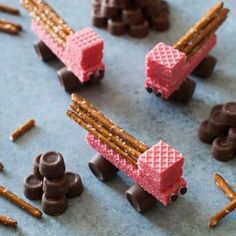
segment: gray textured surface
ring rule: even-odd
[[[56,150],[63,153],[68,169],[79,172],[85,185],[85,191],[80,198],[69,201],[69,207],[65,215],[57,217],[49,217],[45,215],[42,220],[35,219],[0,197],[0,214],[6,214],[18,219],[19,229],[13,230],[0,226],[0,235],[127,235],[235,235],[236,225],[236,212],[225,218],[218,228],[214,230],[208,230],[207,225],[208,218],[225,205],[229,201],[215,185],[212,177],[214,172],[219,172],[236,188],[236,164],[235,160],[228,163],[219,163],[211,158],[209,147],[199,142],[197,138],[197,130],[200,122],[206,115],[214,104],[231,100],[235,100],[236,83],[235,78],[235,58],[236,48],[235,39],[236,31],[235,27],[236,5],[233,0],[227,1],[227,5],[232,9],[228,20],[218,33],[219,37],[219,42],[213,53],[219,60],[216,70],[211,79],[206,81],[197,80],[197,88],[191,103],[186,106],[165,102],[152,95],[147,94],[143,88],[144,76],[144,55],[160,40],[172,44],[217,1],[200,0],[196,1],[186,0],[171,1],[172,26],[171,31],[164,33],[152,33],[144,40],[135,40],[129,37],[118,38],[110,36],[105,30],[97,30],[105,39],[106,46],[105,53],[105,62],[107,66],[107,78],[100,85],[81,90],[80,94],[87,98],[116,122],[149,145],[153,144],[162,139],[179,149],[186,156],[185,175],[189,184],[189,193],[167,208],[158,205],[152,210],[143,215],[136,213],[125,200],[124,193],[132,183],[128,178],[121,173],[107,184],[100,183],[89,171],[87,165],[88,161],[95,152],[86,145],[84,139],[85,131],[66,117],[65,112],[70,102],[70,97],[62,89],[56,77],[56,68],[60,68],[59,63],[44,64],[40,62],[33,50],[32,46],[35,36],[30,30],[30,18],[23,8],[21,17],[13,17],[0,13],[2,17],[21,22],[26,30],[17,38],[0,33],[0,160],[4,163],[6,171],[0,175],[0,183],[6,186],[11,190],[23,197],[22,191],[23,179],[32,172],[32,160],[38,153],[50,150]],[[77,29],[90,25],[89,13],[90,9],[90,1],[86,0],[76,1],[49,1],[71,25]],[[15,143],[10,142],[8,138],[10,131],[30,117],[34,117],[37,121],[37,127]],[[9,0],[12,5],[17,5],[17,1]],[[33,204],[40,207],[40,203]],[[185,6],[183,10],[183,1]]]

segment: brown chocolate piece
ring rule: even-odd
[[[153,30],[161,32],[164,31],[168,30],[170,27],[169,14],[164,12],[165,13],[162,13],[156,16],[152,16],[151,21],[151,27]]]
[[[56,73],[58,74],[58,78],[61,84],[64,88],[66,92],[71,92],[77,90],[82,87],[82,84],[76,76],[70,71],[65,67],[61,69]]]
[[[234,148],[232,144],[228,142],[227,143],[227,138],[223,137],[219,138],[216,138],[213,143],[212,146],[211,151],[214,158],[219,161],[228,161],[232,159],[234,155]]]
[[[107,27],[107,23],[108,19],[103,15],[102,14],[100,9],[96,9],[92,15],[92,24],[96,27],[100,28],[104,28]]]
[[[49,197],[44,193],[42,197],[42,208],[43,212],[47,214],[48,215],[53,216],[57,216],[62,214],[66,211],[67,207],[67,201],[65,197],[65,196],[59,199],[54,199]]]
[[[105,0],[102,4],[101,9],[101,13],[104,17],[108,18],[112,18],[111,19],[119,17],[121,15],[121,11],[120,9],[113,6],[108,3],[107,4]]]
[[[210,116],[208,124],[208,128],[211,133],[213,133],[218,136],[226,136],[228,131],[228,126],[224,124],[223,120],[222,119],[222,115],[221,111],[217,112],[216,111]]]
[[[236,127],[236,102],[229,102],[225,104],[224,103],[222,110],[222,112],[223,122],[227,125],[231,127]]]
[[[39,170],[42,176],[46,177],[48,179],[55,179],[63,177],[65,170],[65,165],[63,157],[60,153],[51,151],[51,152],[44,153],[41,157],[40,160]]]
[[[43,176],[41,175],[39,171],[39,167],[40,159],[42,154],[39,155],[34,159],[33,164],[33,173],[39,180],[43,180]]]
[[[130,35],[136,38],[143,38],[147,36],[149,32],[149,25],[147,21],[145,19],[143,22],[139,24],[131,25],[129,31]]]
[[[89,164],[89,167],[92,172],[100,181],[105,182],[112,178],[118,171],[118,169],[104,158],[98,153],[90,160]]]
[[[71,172],[66,172],[65,175],[67,180],[68,188],[68,193],[66,195],[67,198],[72,198],[80,196],[83,191],[83,185],[80,176],[78,174]]]
[[[101,2],[103,1],[99,0],[92,0],[92,5],[93,9],[100,9],[101,5]]]
[[[203,59],[200,64],[196,67],[192,73],[193,74],[202,78],[209,78],[214,70],[215,66],[217,62],[217,59],[214,57],[210,55],[209,55]]]
[[[54,198],[58,198],[58,199],[64,196],[68,193],[68,184],[67,179],[65,174],[63,177],[56,179],[48,179],[44,178],[43,183],[43,192],[49,197]]]
[[[123,21],[121,19],[117,19],[115,20],[109,19],[108,22],[108,28],[109,32],[113,35],[120,36],[126,34],[128,30],[127,25],[125,25]]]
[[[210,113],[210,116],[217,112],[222,112],[223,104],[218,104],[214,106],[213,106]]]
[[[130,25],[134,25],[142,23],[144,19],[142,15],[141,9],[139,8],[135,9],[124,9],[122,12],[123,20],[125,24]]]
[[[232,144],[235,149],[236,149],[236,128],[230,128],[228,134],[227,141]]]
[[[43,194],[42,185],[42,181],[40,180],[35,176],[33,175],[31,175],[27,177],[24,182],[24,194],[28,199],[33,200],[41,200]]]
[[[57,58],[55,54],[40,40],[38,40],[34,42],[34,47],[35,51],[40,59],[45,62],[48,62],[49,61]]]
[[[141,213],[151,208],[156,204],[156,200],[153,196],[148,193],[138,185],[136,184],[134,184],[131,188],[130,187],[126,193],[126,197],[132,206],[136,211]]]
[[[121,9],[125,7],[127,4],[128,0],[108,0],[110,5],[110,6]]]
[[[208,144],[212,144],[212,143],[216,137],[216,135],[210,132],[208,125],[208,120],[206,120],[202,122],[199,129],[198,134],[199,139],[204,143]]]

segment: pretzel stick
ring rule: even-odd
[[[5,12],[10,14],[19,15],[20,14],[19,10],[15,8],[4,4],[0,4],[0,11]]]
[[[91,125],[102,134],[102,135],[125,151],[127,153],[135,160],[137,161],[138,157],[142,154],[140,153],[131,147],[126,144],[119,136],[112,135],[107,129],[102,126],[102,124],[93,119],[82,110],[81,109],[76,107],[75,104],[71,104],[70,106],[73,111],[77,114],[77,116],[84,120]]]
[[[231,212],[236,208],[236,198],[234,199],[227,205],[214,216],[210,219],[208,226],[211,227],[213,227],[217,225],[219,221]]]
[[[116,152],[122,156],[133,165],[137,165],[137,161],[132,158],[125,152],[120,148],[112,142],[106,138],[94,128],[89,124],[87,123],[76,115],[73,111],[68,110],[67,113],[67,114],[72,120],[76,121],[79,125],[85,129],[94,136],[101,140],[102,142],[106,144]]]
[[[1,19],[0,17],[0,23],[5,24],[9,24],[13,26],[19,30],[19,31],[22,30],[22,26],[20,24],[8,21],[4,19]]]
[[[14,219],[8,216],[6,216],[0,215],[0,223],[5,225],[8,226],[16,228],[17,226],[17,221]]]
[[[148,148],[149,147],[135,138],[124,130],[118,126],[101,112],[97,110],[94,106],[83,98],[78,96],[74,94],[73,93],[71,97],[73,102],[74,102],[79,106],[85,111],[90,114],[97,120],[105,127],[111,131],[114,135],[118,135],[119,136],[124,140],[130,143],[133,148],[138,149],[136,150],[142,153],[145,152]]]
[[[0,195],[4,197],[15,204],[23,209],[30,214],[35,217],[40,218],[42,215],[41,211],[25,201],[21,199],[17,196],[11,192],[6,189],[5,187],[1,186],[0,187]]]
[[[14,26],[10,24],[1,23],[0,21],[0,31],[3,32],[15,35],[19,33],[19,30]]]
[[[228,184],[223,177],[216,173],[214,176],[214,181],[215,179],[216,184],[225,194],[229,199],[233,200],[236,196],[235,192],[232,189]]]
[[[196,37],[194,37],[191,43],[192,44],[188,43],[188,45],[181,51],[187,54],[203,39],[208,35],[211,33],[215,32],[220,25],[224,22],[227,17],[227,15],[229,11],[228,9],[223,9],[217,18],[208,25],[208,26],[198,33]]]
[[[193,38],[193,37],[198,31],[199,30],[205,27],[216,15],[223,7],[223,2],[220,2],[214,7],[197,23],[182,37],[179,39],[173,47],[181,51],[186,43],[191,39]]]

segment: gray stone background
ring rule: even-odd
[[[229,201],[215,185],[213,178],[213,172],[220,172],[236,190],[236,160],[225,163],[219,163],[211,158],[209,146],[200,143],[197,138],[198,125],[207,115],[214,104],[235,100],[236,83],[235,78],[235,55],[236,51],[235,34],[236,3],[232,0],[225,3],[231,10],[228,20],[218,32],[218,43],[213,53],[219,60],[216,70],[210,79],[205,81],[195,78],[197,86],[193,99],[188,105],[168,103],[149,94],[144,89],[144,59],[146,54],[157,42],[163,41],[171,45],[212,6],[218,1],[206,0],[178,0],[170,1],[171,7],[171,29],[165,33],[152,33],[145,39],[137,40],[128,36],[120,38],[111,36],[107,31],[95,29],[105,38],[105,62],[107,66],[106,78],[100,85],[80,90],[80,94],[88,99],[115,121],[122,127],[149,145],[154,144],[162,139],[180,150],[186,157],[184,174],[188,182],[189,193],[167,208],[159,204],[152,210],[142,215],[135,212],[126,200],[123,194],[133,183],[121,173],[107,184],[100,183],[88,169],[87,164],[95,151],[87,146],[84,139],[86,132],[65,115],[71,98],[64,92],[57,79],[56,70],[62,66],[57,61],[46,65],[38,59],[32,47],[35,36],[30,29],[31,20],[27,12],[21,8],[21,16],[17,17],[0,13],[0,17],[20,22],[24,27],[24,31],[17,37],[0,33],[0,160],[5,164],[5,172],[0,175],[0,183],[24,198],[22,191],[24,178],[32,172],[32,159],[41,152],[52,150],[60,151],[64,156],[68,170],[77,171],[83,179],[85,190],[81,197],[69,201],[69,207],[66,213],[58,217],[51,217],[44,215],[42,220],[35,219],[0,197],[0,214],[9,215],[17,219],[19,226],[17,230],[10,229],[0,226],[0,235],[127,235],[235,235],[236,225],[235,226],[236,214],[232,213],[222,221],[217,229],[207,229],[208,218],[213,215]],[[49,1],[67,22],[77,30],[90,25],[90,0],[75,1],[51,0]],[[9,132],[30,117],[35,117],[38,126],[13,144],[8,140]],[[1,1],[19,7],[19,3],[13,0]],[[40,202],[33,202],[36,206],[40,207]]]

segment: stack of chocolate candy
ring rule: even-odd
[[[167,2],[162,0],[93,0],[92,7],[93,7],[92,20],[93,25],[101,28],[108,27],[109,32],[114,35],[119,36],[129,33],[132,36],[138,38],[142,38],[148,35],[149,31],[149,27],[156,31],[164,31],[169,29],[169,7]]]
[[[227,161],[233,158],[236,154],[236,102],[229,102],[224,104],[220,104],[213,107],[209,116],[208,120],[203,121],[200,126],[198,136],[201,141],[208,144],[212,144],[212,149],[211,147],[212,154],[214,158],[220,161]]]
[[[25,179],[24,186],[24,192],[25,196],[31,200],[42,200],[42,208],[45,213],[52,216],[56,216],[64,213],[67,208],[67,198],[71,198],[79,196],[83,192],[83,187],[81,179],[79,175],[71,172],[65,172],[65,165],[63,157],[60,153],[56,152],[47,152],[36,157],[34,161],[33,174],[29,176]]]

